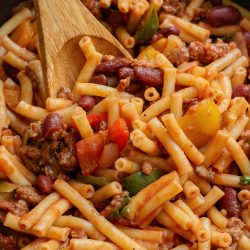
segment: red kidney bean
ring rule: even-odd
[[[77,102],[80,107],[81,107],[86,111],[91,110],[96,103],[95,99],[91,96],[86,95],[82,96],[78,99],[78,102]]]
[[[51,193],[53,189],[53,180],[51,176],[42,175],[38,175],[36,179],[36,184],[37,186],[42,192],[47,193]]]
[[[178,27],[174,25],[173,25],[171,26],[170,26],[166,28],[158,30],[153,36],[151,40],[151,43],[153,43],[162,38],[163,37],[167,37],[172,34],[173,35],[177,35],[177,37],[180,33],[180,31]]]
[[[95,72],[96,74],[100,74],[111,75],[117,72],[120,68],[125,67],[130,67],[131,65],[131,61],[125,58],[116,58],[109,61],[106,61],[101,63],[96,67]]]
[[[232,96],[233,98],[236,97],[245,97],[247,100],[248,102],[250,99],[250,85],[244,84],[240,84],[242,85],[239,85],[233,88]]]
[[[218,6],[223,4],[222,0],[210,0],[211,4],[214,6]]]
[[[231,218],[232,217],[239,217],[240,208],[239,203],[237,199],[237,194],[236,190],[230,187],[225,187],[222,189],[225,194],[220,200],[219,202],[221,209],[225,209],[227,212],[227,217]]]
[[[247,49],[248,49],[248,53],[250,56],[250,32],[245,32],[244,35],[244,37]]]
[[[90,81],[90,82],[99,84],[103,85],[107,85],[108,84],[108,80],[106,76],[103,74],[98,74],[100,75],[93,76]]]
[[[169,27],[159,30],[158,33],[164,35],[162,36],[167,37],[172,34],[173,35],[179,36],[178,35],[180,34],[180,30],[177,26],[173,25],[169,26]]]
[[[192,98],[194,99],[187,99],[187,100],[183,102],[183,112],[184,114],[188,111],[191,106],[199,104],[198,103],[198,99],[196,98]]]
[[[161,69],[157,68],[146,67],[140,66],[135,66],[134,69],[135,78],[142,83],[146,85],[153,86],[153,87],[158,86],[162,86],[163,82],[163,72]]]
[[[118,78],[121,79],[126,79],[128,77],[133,78],[134,72],[135,71],[131,68],[127,67],[122,67],[124,68],[120,68],[118,71]]]
[[[238,9],[232,6],[227,6],[223,5],[225,6],[217,6],[212,8],[207,11],[206,15],[206,19],[209,24],[214,27],[220,27],[220,26],[236,24],[241,20],[241,15]]]
[[[130,83],[130,85],[126,88],[126,92],[131,93],[129,94],[135,95],[139,93],[143,88],[143,86],[141,84],[137,83]]]
[[[63,118],[59,115],[55,113],[50,113],[52,114],[48,114],[45,119],[43,125],[43,134],[45,138],[49,137],[55,132],[59,131],[64,130],[65,126],[64,128]]]

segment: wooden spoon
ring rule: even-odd
[[[80,50],[78,43],[81,37],[84,35],[90,36],[97,50],[98,51],[103,54],[111,54],[115,56],[121,56],[131,58],[131,56],[128,52],[112,35],[107,29],[103,27],[100,23],[79,0],[34,0],[34,4],[36,12],[41,53],[41,58],[43,67],[46,90],[49,96],[55,97],[60,87],[64,86],[72,88],[85,61],[85,59]]]

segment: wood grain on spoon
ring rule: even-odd
[[[102,26],[99,22],[79,0],[34,0],[34,3],[36,11],[39,36],[41,53],[41,58],[43,66],[45,82],[47,93],[51,96],[56,96],[57,92],[61,86],[66,86],[72,88],[85,61],[84,57],[81,52],[78,43],[81,37],[84,35],[90,36],[97,50],[98,51],[103,54],[111,54],[115,56],[124,56],[128,58],[132,58],[127,51],[112,35],[107,29]]]

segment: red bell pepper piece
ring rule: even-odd
[[[96,171],[99,166],[98,164],[98,160],[99,160],[102,154],[104,148],[105,134],[103,133],[99,133],[92,136],[86,138],[76,143],[77,156],[79,161],[80,166],[82,170],[82,174],[86,176]]]
[[[103,112],[105,113],[92,114],[88,114],[87,117],[88,120],[91,126],[95,126],[100,124],[102,121],[106,121],[106,123],[108,119],[108,115],[107,112]]]
[[[114,122],[110,127],[109,130],[108,139],[112,142],[118,145],[119,149],[122,150],[127,144],[129,136],[129,130],[128,132],[126,121],[121,118],[117,118]]]
[[[92,128],[93,127],[98,125],[103,121],[107,122],[108,118],[108,116],[107,112],[103,112],[105,113],[93,114],[89,114],[88,113],[87,118]],[[74,123],[70,126],[73,128],[77,131],[78,131],[78,129],[75,123]]]

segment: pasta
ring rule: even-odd
[[[72,89],[62,83],[52,82],[49,87],[43,76],[42,59],[38,36],[39,30],[31,1],[26,1],[11,11],[12,17],[0,26],[0,217],[2,221],[0,233],[0,249],[47,250],[76,250],[80,249],[111,250],[156,250],[165,249],[180,250],[249,249],[250,212],[250,145],[250,117],[249,104],[250,100],[249,53],[250,12],[228,0],[224,0],[220,6],[213,6],[209,1],[199,0],[179,1],[155,0],[97,0],[82,2],[135,58],[126,58],[100,53],[106,50],[97,38],[85,35],[73,39],[82,61],[76,66],[80,74],[75,77]],[[228,13],[224,20],[222,11]]]

